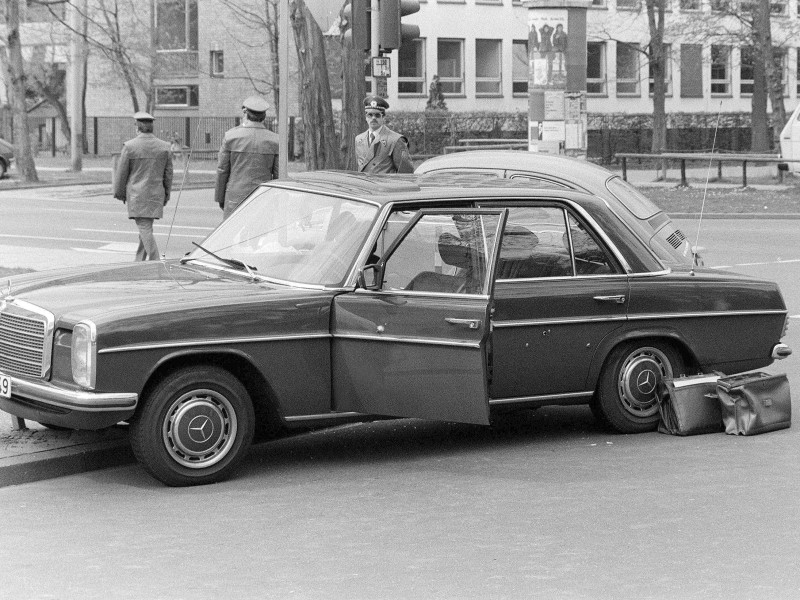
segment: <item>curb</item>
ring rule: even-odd
[[[0,459],[0,488],[28,483],[107,468],[127,465],[136,462],[128,440],[124,438],[100,442],[93,442],[61,448],[37,452]]]

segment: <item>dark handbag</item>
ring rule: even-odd
[[[724,430],[719,402],[716,397],[716,390],[719,374],[704,374],[675,379],[665,378],[661,384],[657,397],[660,417],[658,432],[683,436],[719,432]]]
[[[720,378],[716,385],[726,433],[734,435],[754,435],[791,427],[791,404],[789,384],[786,374],[772,375],[762,372],[756,372]]]

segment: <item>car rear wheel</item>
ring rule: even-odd
[[[609,356],[601,374],[593,407],[593,412],[600,420],[620,433],[636,433],[654,430],[659,422],[658,406],[656,398],[659,383],[665,378],[671,378],[684,374],[685,366],[679,353],[670,345],[660,342],[639,341],[624,344],[614,349]]]
[[[131,444],[137,460],[157,479],[170,486],[182,486],[206,484],[219,481],[228,476],[247,451],[253,439],[255,418],[251,399],[243,385],[226,370],[211,366],[196,366],[179,370],[164,379],[147,396],[141,409],[131,422]]]
[[[4,160],[0,159],[0,179],[4,178],[6,176],[8,168],[7,164]]]

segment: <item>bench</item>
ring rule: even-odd
[[[800,162],[800,159],[783,159],[779,155],[761,154],[675,153],[617,153],[614,157],[622,159],[622,172],[623,180],[627,181],[627,158],[663,161],[664,178],[666,178],[666,165],[671,159],[680,161],[681,180],[679,186],[688,187],[686,175],[686,161],[693,161],[716,162],[718,166],[718,178],[722,180],[722,163],[727,162],[742,162],[742,187],[747,187],[747,163],[776,164],[778,167],[778,178],[781,183],[786,162]]]

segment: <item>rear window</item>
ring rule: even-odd
[[[613,177],[606,182],[607,189],[635,216],[639,219],[645,220],[662,211],[655,204],[630,184],[619,177]]]

